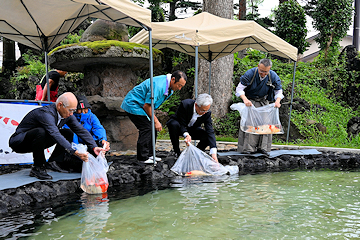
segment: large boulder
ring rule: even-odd
[[[116,40],[121,41],[128,42],[128,30],[126,25],[121,23],[118,23],[101,19],[98,19],[87,28],[82,35],[80,42],[89,42],[105,40]]]

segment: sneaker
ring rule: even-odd
[[[63,169],[54,161],[50,161],[52,162],[47,162],[46,164],[46,168],[54,171],[64,173],[68,173],[69,171]]]
[[[155,157],[156,162],[157,161],[161,161],[161,158]],[[150,156],[148,160],[153,160],[153,156]]]
[[[51,175],[47,174],[46,169],[47,168],[43,167],[33,166],[30,172],[29,176],[31,177],[35,177],[41,180],[49,180],[53,179]]]
[[[153,159],[148,158],[150,159],[147,160],[143,162],[146,164],[153,164],[154,163]]]

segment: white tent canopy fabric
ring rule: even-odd
[[[128,25],[142,27],[150,27],[151,23],[151,11],[147,9],[143,8],[128,0],[101,0],[101,2],[97,0],[7,0],[0,0],[0,35],[6,38],[43,51],[48,51],[54,47],[80,24],[89,17],[98,18],[121,23]]]
[[[232,20],[219,17],[206,12],[204,12],[194,16],[180,20],[168,22],[158,22],[151,25],[152,30],[153,46],[159,49],[166,48],[170,48],[195,56],[195,47],[198,46],[198,53],[200,58],[211,61],[247,48],[251,48],[266,52],[295,61],[297,60],[297,48],[293,46],[253,21]],[[148,43],[148,34],[143,30],[130,39],[130,42],[134,42],[143,44]]]

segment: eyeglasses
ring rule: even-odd
[[[199,112],[202,113],[206,113],[210,110],[201,110],[199,107]]]
[[[201,113],[206,113],[211,109],[206,110],[202,110],[196,103],[197,109],[198,107],[198,112]]]
[[[261,73],[268,74],[270,72],[268,71],[262,71],[260,68],[259,71]]]
[[[65,106],[66,105],[62,103],[62,106],[66,109],[67,109],[69,113],[73,113],[76,112],[77,109],[69,109]]]

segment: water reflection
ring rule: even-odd
[[[98,236],[103,230],[106,225],[108,220],[111,215],[111,212],[109,212],[109,202],[107,193],[99,194],[91,194],[83,193],[81,196],[81,203],[83,210],[81,214],[82,218],[79,222],[81,222],[83,226],[83,229],[79,235],[78,234],[79,239],[92,239]]]

